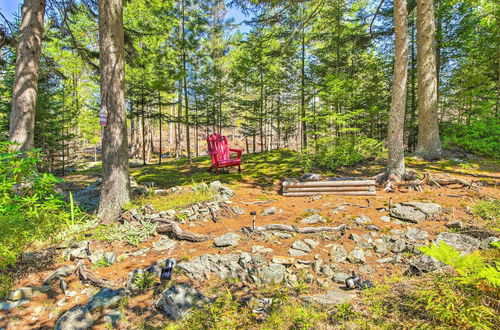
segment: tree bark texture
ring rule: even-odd
[[[434,14],[434,5],[432,0],[417,0],[417,75],[418,83],[417,87],[418,99],[418,139],[415,153],[420,157],[431,160],[440,158],[442,153],[438,123],[437,67],[435,46],[436,32]]]
[[[34,143],[34,135],[35,113],[38,84],[39,68],[43,30],[43,25],[46,0],[25,0],[22,9],[22,18],[20,28],[20,32],[16,55],[15,74],[13,88],[12,108],[10,117],[9,140],[19,144],[13,148],[22,151],[26,151],[32,148]]]
[[[103,130],[103,183],[98,215],[103,223],[109,223],[117,220],[121,207],[129,201],[130,183],[128,169],[128,146],[124,86],[124,41],[123,18],[123,7],[122,0],[99,0],[99,37],[100,59],[101,106],[108,111],[107,124]]]
[[[405,171],[404,152],[404,123],[406,100],[406,96],[407,78],[408,72],[407,68],[408,64],[408,33],[407,10],[406,1],[402,0],[394,0],[395,42],[395,59],[393,81],[391,107],[389,115],[388,140],[388,151],[389,157],[386,172],[386,176],[393,174],[400,178],[404,175]]]

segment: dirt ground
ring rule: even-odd
[[[396,193],[387,193],[378,188],[376,196],[324,196],[317,201],[307,197],[284,197],[278,194],[280,183],[276,182],[274,191],[267,189],[263,191],[256,182],[230,185],[236,194],[232,201],[233,205],[244,207],[247,213],[241,216],[224,218],[217,222],[198,222],[196,226],[181,225],[182,229],[201,234],[208,234],[214,237],[230,232],[239,232],[244,226],[252,226],[251,211],[257,211],[256,224],[263,225],[272,223],[295,224],[303,217],[306,208],[320,209],[322,215],[328,219],[328,225],[352,224],[351,219],[363,214],[371,218],[374,224],[381,229],[380,233],[385,233],[393,229],[405,230],[410,224],[387,223],[379,219],[388,212],[376,210],[389,206],[390,199],[394,203],[409,201],[421,201],[438,203],[446,210],[439,219],[410,225],[428,231],[431,241],[438,233],[449,230],[444,225],[450,220],[460,220],[469,226],[477,226],[476,220],[467,212],[466,207],[481,197],[488,196],[500,199],[499,189],[491,185],[483,187],[478,191],[461,187],[457,185],[438,188],[425,187],[423,192],[403,190]],[[264,256],[269,262],[273,256],[288,256],[288,250],[296,239],[313,238],[320,241],[320,245],[311,253],[299,259],[313,261],[315,254],[327,262],[330,258],[328,244],[342,244],[349,253],[356,244],[348,237],[350,233],[367,234],[367,230],[351,225],[346,234],[336,240],[326,235],[297,235],[291,238],[278,240],[275,236],[265,237],[258,235],[251,237],[243,236],[236,248],[215,248],[212,240],[199,243],[179,241],[176,247],[168,251],[156,251],[151,249],[141,255],[127,257],[107,267],[98,268],[93,271],[100,277],[111,280],[121,287],[125,286],[129,272],[140,267],[147,267],[156,261],[171,258],[186,260],[203,254],[212,253],[218,254],[249,252],[254,244],[272,248],[273,252]],[[81,283],[73,274],[68,280],[68,291],[78,292],[74,297],[66,297],[56,285],[48,292],[38,294],[27,304],[19,308],[0,312],[0,328],[13,329],[48,329],[53,327],[57,319],[63,312],[76,305],[85,303],[98,289]],[[126,319],[122,327],[133,328],[143,320],[160,324],[167,320],[153,308],[159,288],[129,298]],[[44,278],[61,265],[73,263],[62,259],[57,253],[49,262],[37,271],[28,272],[15,280],[15,287],[41,285]],[[363,276],[376,283],[383,282],[388,276],[401,274],[403,267],[391,264],[381,264],[375,261],[381,257],[372,252],[365,262],[375,270]],[[124,253],[130,253],[152,247],[152,243],[159,239],[161,235],[157,235],[135,249],[123,243],[109,243],[101,241],[92,241],[90,250],[114,251],[118,257]],[[174,281],[185,281],[200,289],[207,288],[211,283],[194,282],[181,275],[174,274]],[[239,295],[249,294],[255,287],[249,284],[236,284]],[[481,180],[482,173],[473,175],[452,173],[453,177],[460,177],[467,180]],[[266,216],[258,215],[265,209],[273,206],[278,209],[277,214]],[[358,267],[348,263],[338,264],[342,271],[347,272]],[[489,180],[498,181],[500,173],[488,171],[485,175]],[[324,288],[314,283],[311,292],[324,292]],[[347,210],[331,213],[333,209],[343,205]],[[106,328],[103,320],[97,328]],[[88,268],[92,269],[90,262],[86,260]],[[258,202],[261,204],[246,204]]]

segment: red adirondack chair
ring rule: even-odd
[[[209,171],[215,168],[217,176],[219,173],[219,168],[222,168],[234,166],[238,166],[238,171],[241,172],[241,164],[242,150],[229,148],[227,138],[217,133],[215,133],[207,137],[208,152],[211,157],[212,164],[208,170]],[[237,153],[237,158],[231,158],[231,152]]]

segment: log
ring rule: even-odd
[[[283,192],[299,192],[303,191],[310,192],[317,192],[340,191],[375,191],[375,186],[346,186],[344,187],[285,187],[283,188]]]
[[[311,196],[318,195],[342,195],[363,196],[375,196],[377,192],[373,191],[335,191],[333,192],[285,192],[284,191],[283,196],[294,197]]]
[[[157,232],[161,234],[168,234],[172,235],[176,239],[181,240],[185,240],[193,242],[202,242],[210,239],[212,237],[209,235],[203,235],[197,234],[182,230],[177,222],[168,219],[162,218],[158,218],[151,221],[155,222],[159,222],[163,225],[158,226]]]
[[[256,231],[254,232],[273,231],[279,231],[292,232],[302,234],[307,234],[323,232],[329,232],[340,231],[340,232],[344,231],[347,227],[344,223],[336,227],[323,226],[321,227],[306,227],[300,228],[296,226],[292,226],[281,224],[269,224],[262,226],[258,226],[254,229],[250,227],[244,227],[243,230]]]
[[[301,182],[286,182],[286,181],[282,183],[283,187],[334,187],[357,186],[375,186],[376,183],[375,180],[352,180],[348,181],[323,181]]]

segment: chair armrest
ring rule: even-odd
[[[244,151],[237,149],[231,149],[230,147],[229,151],[232,152],[236,152],[238,156],[237,158],[241,158],[242,156],[242,152]]]

